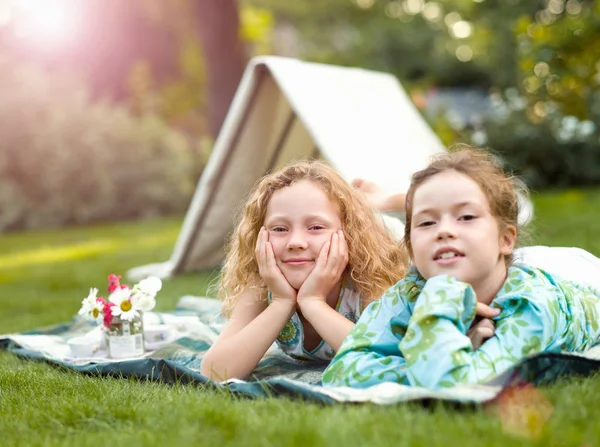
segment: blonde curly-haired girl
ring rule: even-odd
[[[291,164],[259,181],[251,193],[229,244],[221,278],[220,293],[224,299],[223,310],[229,321],[218,339],[204,357],[201,368],[202,374],[215,380],[248,377],[275,340],[284,353],[296,359],[329,362],[366,306],[406,273],[406,258],[404,248],[386,231],[382,231],[382,222],[361,193],[348,184],[329,165],[319,161],[306,161]]]

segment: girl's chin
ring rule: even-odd
[[[293,278],[286,277],[286,279],[291,286],[296,290],[299,290],[305,281],[307,277],[298,278],[300,277],[291,277]]]

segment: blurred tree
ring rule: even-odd
[[[576,117],[582,120],[594,120],[597,128],[600,124],[600,3],[589,0],[551,0],[534,17],[524,16],[519,19],[515,30],[518,42],[516,54],[519,60],[520,75],[518,79],[520,90],[527,99],[528,110],[530,119],[537,122],[555,112]]]
[[[236,0],[194,0],[199,34],[201,39],[206,60],[206,68],[208,80],[208,96],[210,129],[213,136],[217,135],[224,120],[244,70],[247,61],[245,48],[239,33],[240,25],[238,6]]]
[[[459,60],[455,52],[465,38],[458,39],[452,36],[446,23],[453,23],[458,20],[454,15],[459,3],[472,4],[471,0],[464,2],[449,2],[413,0],[329,0],[316,4],[308,0],[298,0],[291,2],[280,0],[250,0],[252,4],[272,10],[280,24],[290,24],[297,29],[300,43],[298,56],[318,61],[342,65],[355,65],[393,73],[403,80],[415,83],[443,85],[478,85],[487,86],[491,84],[490,76],[476,59],[471,57]],[[444,20],[449,14],[450,20]]]
[[[592,4],[597,11],[599,2],[592,0],[329,0],[317,3],[309,0],[250,0],[252,4],[272,10],[280,23],[292,24],[298,31],[301,43],[298,55],[309,59],[344,65],[356,65],[394,73],[404,81],[442,86],[458,86],[462,85],[505,88],[517,85],[521,80],[522,51],[538,53],[534,58],[551,56],[561,59],[565,51],[573,55],[575,50],[587,54],[591,62],[598,53],[590,43],[599,35],[591,17]],[[578,27],[583,29],[573,35],[573,30]]]
[[[308,0],[132,0],[88,0],[68,2],[79,24],[77,33],[60,45],[28,41],[0,26],[1,51],[16,53],[22,60],[38,60],[51,69],[84,72],[96,95],[120,100],[133,99],[135,109],[157,111],[174,121],[187,114],[199,115],[187,127],[215,136],[225,116],[245,66],[247,55],[269,53],[272,48],[278,49],[279,40],[270,41],[274,15],[280,28],[286,26],[297,34],[294,56],[341,65],[355,65],[393,73],[410,85],[497,87],[500,91],[515,85],[527,96],[531,110],[543,114],[555,107],[582,118],[590,115],[597,106],[599,26],[599,2],[592,0],[328,0],[320,2]],[[207,114],[209,124],[202,121]]]

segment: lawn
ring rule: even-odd
[[[487,445],[598,445],[600,438],[600,375],[587,379],[565,379],[539,391],[552,407],[552,417],[544,424],[539,423],[535,413],[529,417],[531,427],[542,429],[537,439],[513,434],[491,408],[456,408],[450,405],[398,405],[387,407],[368,405],[340,405],[327,407],[284,399],[247,400],[194,386],[168,385],[110,378],[90,377],[38,362],[22,360],[7,352],[0,352],[0,446],[29,445],[133,446],[140,445],[261,445],[335,446],[444,445],[476,446]],[[179,230],[181,221],[164,219],[146,222],[104,225],[37,232],[14,233],[0,236],[0,333],[20,331],[70,320],[90,286],[103,287],[108,273],[123,273],[132,266],[168,259]],[[576,245],[600,255],[600,231],[595,229],[600,218],[600,190],[552,192],[534,195],[537,219],[531,229],[535,234],[529,242],[547,245]],[[207,272],[186,275],[166,281],[158,299],[157,310],[171,310],[181,294],[205,294],[217,272]]]

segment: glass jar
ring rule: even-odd
[[[108,353],[110,358],[123,358],[140,356],[144,354],[143,323],[143,316],[141,312],[139,316],[134,318],[131,322],[122,319],[118,316],[113,317],[109,326],[106,331],[107,342],[108,346]]]

